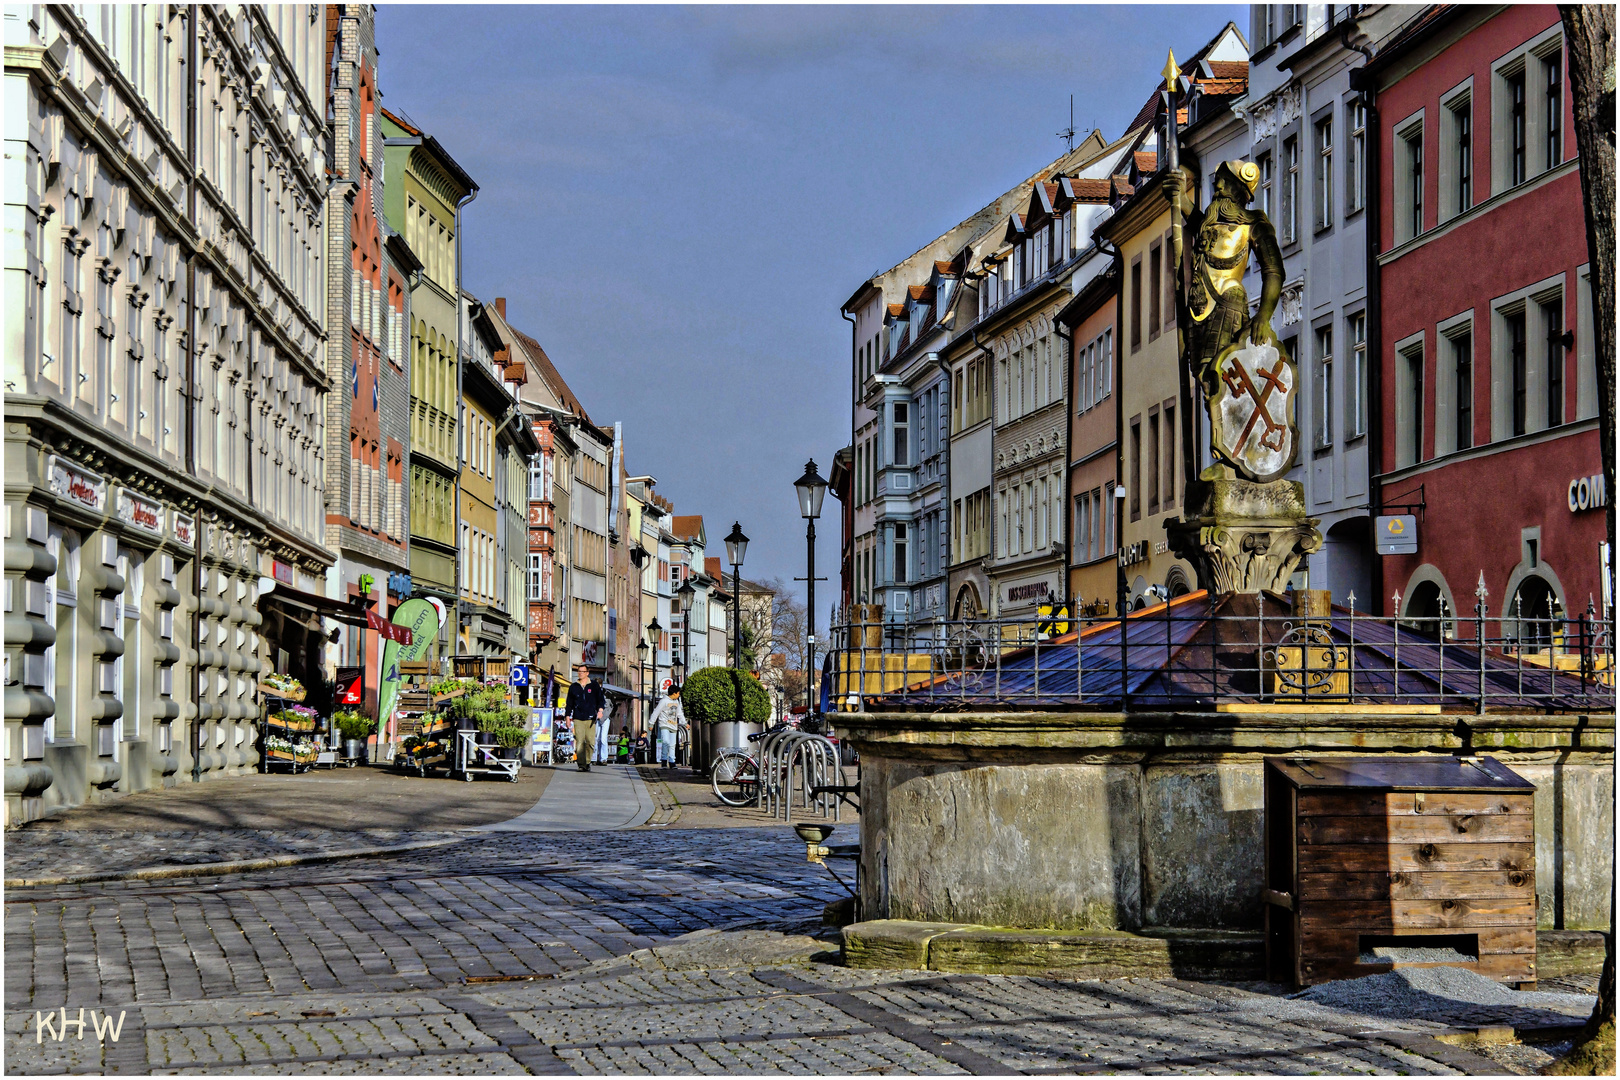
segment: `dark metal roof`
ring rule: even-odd
[[[1021,709],[1089,709],[1111,711],[1143,708],[1214,712],[1215,706],[1266,701],[1326,705],[1332,698],[1268,697],[1262,685],[1261,652],[1292,641],[1298,625],[1286,597],[1237,593],[1212,597],[1202,590],[1130,615],[1125,621],[1111,620],[994,657],[994,648],[956,649],[953,656],[957,670],[912,684],[903,692],[867,698],[869,711],[971,711]],[[1476,712],[1482,689],[1490,711],[1614,711],[1613,671],[1583,679],[1579,671],[1552,671],[1488,646],[1482,651],[1466,640],[1436,641],[1433,635],[1336,606],[1321,625],[1335,649],[1342,645],[1349,660],[1349,704],[1373,703],[1434,706],[1453,711]],[[1466,635],[1474,619],[1456,619],[1458,633]]]

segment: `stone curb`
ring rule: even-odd
[[[210,863],[147,867],[124,871],[114,871],[49,877],[5,879],[2,886],[6,889],[85,884],[126,880],[154,880],[198,876],[215,876],[243,872],[354,859],[373,858],[461,843],[466,837],[416,842],[402,845],[289,855]]]

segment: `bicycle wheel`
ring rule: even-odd
[[[711,786],[715,795],[726,805],[740,807],[754,804],[757,800],[758,790],[758,770],[756,762],[749,756],[737,753],[720,752],[716,757],[711,767]]]

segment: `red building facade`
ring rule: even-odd
[[[1413,618],[1471,617],[1482,574],[1490,617],[1505,615],[1504,633],[1524,639],[1550,632],[1524,620],[1581,615],[1592,597],[1600,607],[1604,517],[1586,237],[1562,32],[1556,7],[1437,8],[1384,50],[1369,68],[1377,87],[1379,384],[1374,394],[1380,426],[1374,484],[1381,513],[1417,516],[1418,552],[1379,558],[1380,597],[1359,606]]]

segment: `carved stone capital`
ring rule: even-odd
[[[1317,527],[1320,520],[1307,517],[1302,484],[1286,481],[1258,484],[1237,478],[1194,482],[1189,493],[1198,511],[1186,519],[1172,519],[1165,523],[1170,550],[1195,566],[1200,586],[1213,593],[1273,591],[1284,592],[1301,559],[1322,547],[1323,539]]]

